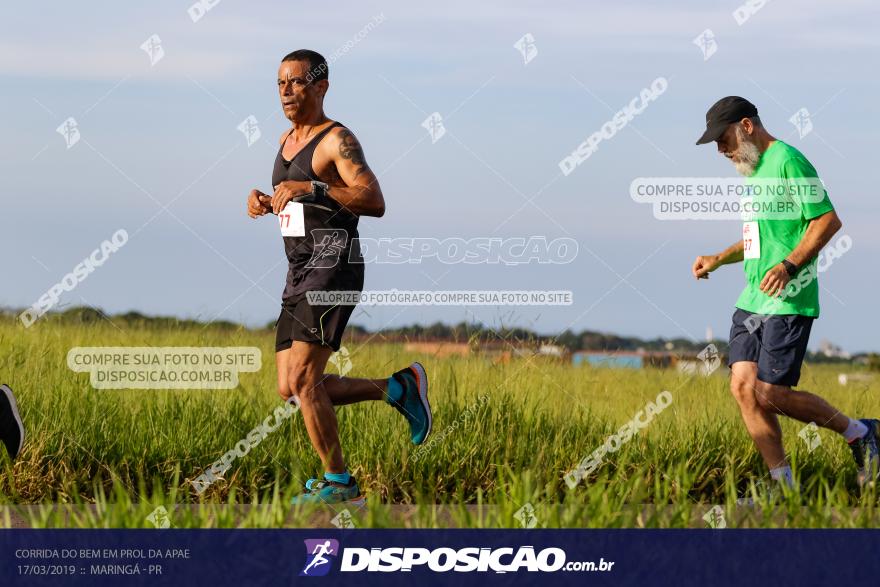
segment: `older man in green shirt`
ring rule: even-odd
[[[729,365],[731,369],[731,390],[739,406],[746,427],[769,469],[771,477],[786,486],[793,485],[791,469],[785,457],[778,414],[834,430],[847,440],[857,465],[859,485],[874,481],[878,477],[880,421],[873,419],[850,419],[819,396],[793,388],[798,382],[813,320],[819,316],[817,255],[842,225],[812,165],[797,149],[773,137],[763,126],[756,107],[743,97],[731,96],[719,100],[706,114],[706,130],[696,144],[716,142],[718,151],[730,160],[756,194],[755,203],[763,210],[794,210],[793,214],[758,212],[743,224],[743,238],[719,254],[697,257],[691,270],[697,279],[706,278],[720,266],[744,261],[746,285],[737,301],[730,336]],[[818,197],[801,194],[819,185]],[[765,206],[794,202],[794,206]]]

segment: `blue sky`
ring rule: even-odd
[[[367,289],[561,289],[574,291],[573,307],[515,308],[385,307],[356,313],[354,321],[368,327],[472,319],[491,325],[520,325],[545,333],[588,328],[631,335],[704,338],[707,326],[723,338],[743,280],[740,267],[728,267],[697,284],[688,274],[695,255],[717,252],[739,238],[739,223],[726,221],[660,221],[627,194],[631,180],[648,176],[730,176],[734,169],[709,146],[695,147],[708,106],[722,95],[739,94],[755,102],[769,131],[806,153],[825,181],[854,246],[822,276],[822,316],[813,329],[812,347],[825,337],[851,351],[880,349],[875,334],[878,203],[872,175],[878,80],[871,72],[880,55],[877,4],[870,2],[769,2],[739,26],[733,16],[738,2],[613,3],[443,2],[428,6],[402,2],[336,2],[326,11],[280,2],[247,3],[219,0],[194,23],[184,3],[5,5],[0,20],[0,172],[4,213],[0,222],[2,306],[28,306],[120,227],[130,232],[130,242],[62,300],[64,304],[92,304],[114,313],[126,310],[263,324],[276,317],[286,268],[277,227],[268,217],[254,222],[244,214],[244,200],[251,187],[268,191],[278,135],[289,125],[280,114],[274,80],[279,59],[292,49],[307,48],[339,56],[331,65],[326,111],[356,132],[386,195],[387,215],[360,221],[363,237],[572,237],[580,243],[578,258],[566,265],[367,265]],[[557,163],[660,75],[668,80],[668,90],[570,175],[562,176]],[[435,110],[442,115],[448,134],[433,144],[420,123]],[[76,119],[82,140],[69,149],[56,129],[68,116]],[[249,147],[237,126],[249,115],[256,117],[263,139]],[[789,118],[801,107],[810,111],[814,130],[801,139]],[[717,52],[706,60],[693,40],[707,28],[716,36]],[[539,52],[527,65],[513,44],[529,32]],[[156,33],[165,55],[152,66],[141,44]]]

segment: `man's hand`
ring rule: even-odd
[[[283,210],[292,199],[306,195],[311,194],[312,190],[311,182],[307,181],[297,181],[289,180],[280,183],[276,188],[274,194],[271,199],[271,206],[273,213],[278,214]]]
[[[790,279],[790,277],[784,265],[781,262],[770,269],[765,275],[760,284],[760,290],[772,298],[781,295]]]
[[[718,255],[713,255],[709,256],[698,256],[695,261],[692,268],[692,272],[696,279],[708,279],[711,272],[715,270],[720,266],[719,257]]]
[[[271,197],[258,190],[252,189],[248,197],[247,204],[247,213],[252,218],[256,218],[265,214],[271,211]]]

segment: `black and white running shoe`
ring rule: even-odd
[[[5,446],[10,458],[15,459],[18,455],[24,442],[25,432],[14,395],[10,387],[4,384],[0,386],[0,440]]]

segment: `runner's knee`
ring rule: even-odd
[[[320,391],[320,381],[312,378],[306,370],[292,370],[288,378],[288,387],[292,393],[297,395],[301,402],[309,403],[314,401]]]
[[[759,405],[767,411],[776,412],[780,411],[781,407],[785,400],[786,389],[780,386],[757,381],[756,384],[756,398]]]
[[[732,378],[730,388],[732,394],[740,406],[752,406],[756,404],[755,389],[756,380],[751,380],[740,378]]]
[[[279,395],[283,401],[287,401],[292,395],[291,389],[286,380],[279,380],[277,390]]]

